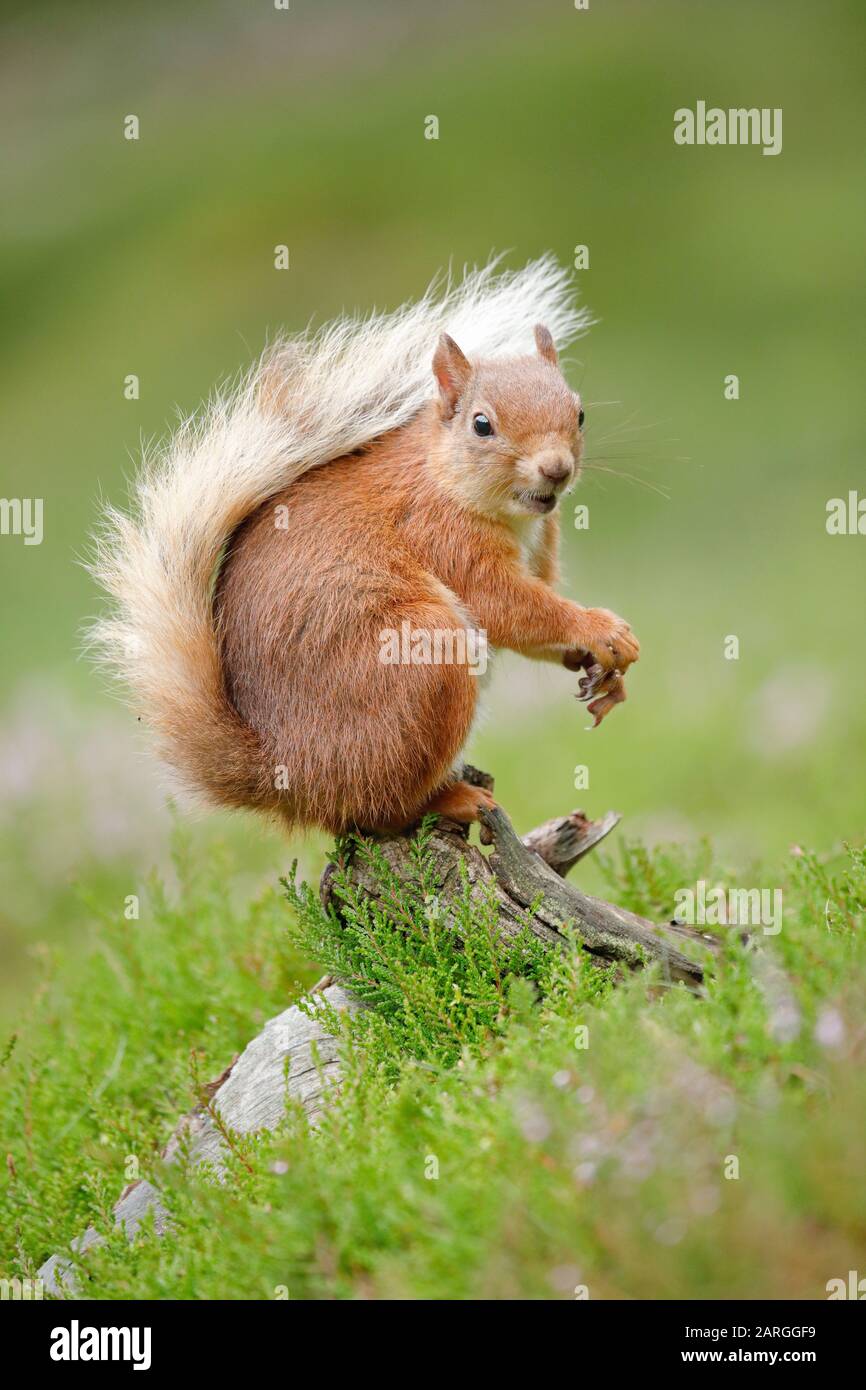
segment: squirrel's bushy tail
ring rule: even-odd
[[[166,446],[142,462],[129,514],[107,507],[96,542],[91,570],[113,600],[113,610],[93,625],[88,641],[99,657],[127,685],[137,712],[156,735],[163,755],[186,788],[222,805],[267,806],[274,800],[272,770],[264,767],[255,734],[238,717],[225,693],[213,612],[213,586],[223,548],[237,526],[265,501],[310,469],[334,459],[407,422],[433,394],[432,359],[439,333],[447,330],[469,355],[492,356],[533,352],[533,325],[544,321],[560,346],[576,336],[590,320],[574,306],[570,274],[547,256],[517,272],[497,273],[496,262],[467,273],[461,282],[435,282],[421,300],[389,314],[341,318],[318,331],[277,343],[239,384],[216,395],[201,414],[186,421]]]

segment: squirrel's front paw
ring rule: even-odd
[[[604,674],[616,671],[623,675],[629,666],[638,659],[640,650],[639,643],[628,623],[617,615],[606,609],[583,609],[575,636],[575,646],[566,651],[563,660],[565,666],[572,670],[583,669],[588,671],[594,665],[599,666]],[[597,683],[585,692],[588,698],[599,687]]]
[[[639,656],[639,644],[629,625],[615,614],[605,609],[588,609],[583,611],[580,637],[581,644],[566,652],[563,660],[568,669],[584,671],[579,683],[580,691],[577,698],[586,703],[594,718],[593,727],[597,727],[616,705],[626,699],[623,677],[626,670]]]

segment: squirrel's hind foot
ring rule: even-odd
[[[490,791],[483,787],[473,785],[461,780],[437,792],[422,809],[419,815],[436,814],[446,817],[460,824],[470,824],[478,820],[481,809],[494,809],[496,802]]]

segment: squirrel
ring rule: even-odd
[[[131,513],[107,509],[91,567],[115,605],[92,629],[92,645],[131,688],[135,703],[184,785],[211,803],[275,814],[287,828],[320,827],[334,834],[402,830],[432,812],[468,824],[494,803],[490,792],[462,778],[462,755],[478,708],[479,678],[465,659],[434,660],[419,637],[448,635],[447,657],[467,651],[472,638],[581,671],[580,692],[598,724],[625,695],[623,677],[640,652],[629,624],[608,610],[584,607],[557,594],[558,501],[579,475],[585,411],[560,370],[555,340],[568,341],[588,325],[586,313],[573,307],[570,275],[548,256],[516,272],[498,273],[495,262],[390,314],[340,319],[319,331],[276,343],[238,385],[218,395],[142,468]],[[386,660],[386,634],[412,636],[410,659]]]

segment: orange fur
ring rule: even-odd
[[[440,394],[405,425],[344,456],[304,474],[243,522],[232,538],[218,578],[214,607],[227,700],[258,743],[256,786],[274,786],[269,805],[291,825],[319,825],[333,832],[402,826],[431,810],[471,820],[486,799],[456,778],[477,705],[478,680],[465,663],[384,665],[380,659],[382,631],[483,629],[491,645],[572,666],[596,661],[605,675],[597,691],[607,710],[625,695],[621,677],[639,649],[626,623],[604,610],[586,609],[554,593],[558,531],[552,508],[578,471],[581,440],[578,424],[579,401],[560,375],[550,334],[537,330],[538,356],[471,363],[445,334],[433,361]],[[478,437],[474,421],[480,413],[492,423],[490,437]]]

